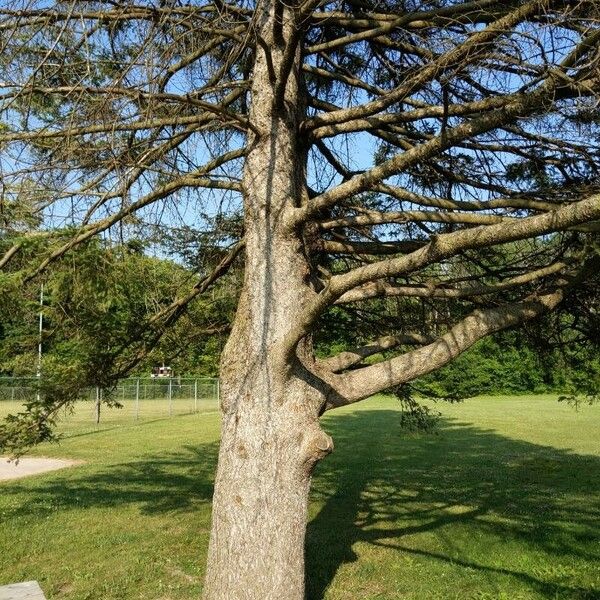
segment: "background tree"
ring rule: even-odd
[[[46,426],[53,424],[60,408],[80,397],[83,388],[101,387],[106,393],[102,395],[107,403],[114,404],[110,392],[120,378],[126,375],[148,376],[152,368],[165,362],[173,366],[176,374],[215,375],[217,371],[218,351],[230,326],[235,299],[230,290],[231,284],[224,278],[208,297],[197,297],[189,303],[186,313],[167,327],[156,315],[171,310],[178,293],[187,288],[197,274],[172,261],[145,256],[134,240],[124,246],[108,245],[93,237],[70,254],[68,260],[60,261],[45,271],[43,279],[43,305],[40,305],[40,282],[31,282],[23,286],[5,284],[1,297],[3,309],[0,319],[0,377],[27,378],[30,386],[39,386],[40,402],[34,397],[26,412],[10,420],[4,431],[0,429],[0,444],[17,453],[22,445],[39,442],[52,436],[52,430]],[[7,275],[9,281],[17,284],[19,271]],[[38,325],[40,311],[43,316],[41,339]],[[38,344],[42,341],[41,363],[38,358]],[[38,367],[43,377],[37,379]]]
[[[161,310],[151,323],[171,324],[188,302],[225,271],[243,246],[245,262],[243,290],[221,365],[223,423],[205,598],[302,598],[304,593],[303,548],[311,470],[334,446],[317,422],[323,412],[399,386],[442,367],[485,336],[543,315],[577,296],[579,287],[596,278],[598,260],[593,241],[600,212],[597,184],[600,13],[594,0],[534,0],[526,2],[385,0],[194,2],[163,2],[14,2],[2,4],[3,122],[1,135],[4,200],[14,207],[25,194],[42,227],[23,231],[5,251],[0,263],[4,269],[33,242],[42,245],[40,258],[19,271],[22,284],[39,278],[46,269],[98,234],[129,239],[148,227],[183,222],[233,249],[193,290]],[[377,339],[321,361],[314,356],[313,336],[330,310],[352,311],[355,305]],[[382,360],[366,365],[364,359],[379,355]],[[390,324],[393,335],[380,336]]]

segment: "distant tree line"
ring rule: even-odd
[[[176,375],[218,376],[219,358],[232,320],[241,282],[241,269],[236,268],[218,282],[210,295],[198,296],[184,306],[184,310],[169,328],[153,327],[156,317],[170,307],[179,295],[208,263],[214,263],[219,253],[207,259],[207,252],[180,257],[175,235],[166,242],[164,257],[153,257],[145,253],[143,242],[107,243],[94,238],[73,252],[69,261],[60,262],[47,272],[44,282],[44,300],[40,307],[40,279],[23,286],[10,286],[10,275],[5,275],[0,298],[0,376],[31,377],[37,372],[38,318],[41,309],[43,316],[42,347],[42,369],[47,393],[62,394],[81,388],[81,382],[109,387],[121,376],[147,376],[156,365],[168,364]],[[577,337],[572,315],[559,314],[518,331],[506,331],[482,340],[447,366],[412,383],[409,387],[415,395],[455,400],[481,394],[498,394],[555,392],[569,394],[591,393],[600,386],[600,355],[586,330],[585,340]],[[372,324],[358,305],[349,309],[342,306],[328,314],[316,344],[321,357],[333,356],[349,346],[361,346]],[[449,316],[420,299],[403,301],[396,306],[397,330],[404,330],[403,320],[421,318],[421,332],[435,332]],[[169,249],[179,256],[177,261],[168,258]]]
[[[132,242],[119,244],[104,242],[96,238],[80,246],[67,261],[61,261],[47,271],[44,278],[22,284],[19,278],[3,275],[0,297],[0,376],[35,377],[38,368],[39,314],[43,314],[42,343],[42,384],[49,395],[75,393],[82,385],[111,387],[118,378],[131,375],[149,375],[153,367],[165,363],[173,367],[174,373],[213,376],[218,374],[218,358],[231,322],[238,284],[226,276],[210,294],[185,302],[185,310],[170,322],[168,316],[175,311],[183,289],[189,290],[191,281],[196,281],[198,273],[173,260],[149,256],[143,250],[142,243]]]

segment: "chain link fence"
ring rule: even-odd
[[[180,415],[216,411],[219,406],[219,380],[214,378],[156,377],[158,378],[132,378],[120,380],[116,386],[109,390],[98,388],[85,389],[74,406],[60,411],[59,419],[60,425],[90,425],[123,424],[143,420],[163,418]],[[24,403],[34,400],[38,392],[37,380],[33,378],[0,378],[0,419],[11,413],[22,412]],[[108,399],[119,406],[109,406],[102,401]]]

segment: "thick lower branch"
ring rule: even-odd
[[[413,351],[373,365],[335,376],[336,397],[325,408],[330,409],[361,400],[374,394],[407,382],[431,372],[445,365],[485,336],[533,318],[556,307],[563,298],[563,290],[559,288],[543,295],[531,297],[520,302],[496,308],[475,311],[436,341]]]
[[[415,333],[407,333],[407,334],[388,336],[382,337],[370,344],[344,352],[332,357],[319,361],[319,365],[329,370],[334,373],[339,373],[352,367],[358,364],[368,357],[405,345],[409,346],[422,345],[433,342],[433,338],[423,335]]]

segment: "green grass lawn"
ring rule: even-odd
[[[457,405],[438,406],[445,416],[436,435],[401,432],[396,401],[381,397],[328,415],[323,422],[334,438],[337,450],[317,468],[311,502],[307,549],[308,586],[310,599],[451,599],[600,598],[600,406],[586,407],[579,412],[558,403],[554,397],[480,398]],[[173,600],[199,598],[210,525],[210,502],[220,427],[217,413],[181,416],[104,430],[72,434],[60,444],[38,448],[34,454],[82,459],[85,464],[58,472],[0,484],[0,584],[37,578],[49,598]]]
[[[93,400],[83,400],[76,402],[74,408],[59,411],[57,418],[57,430],[64,435],[78,434],[124,425],[132,425],[138,422],[153,420],[160,420],[170,416],[186,415],[197,412],[218,412],[219,407],[217,398],[203,397],[196,401],[192,398],[173,398],[170,402],[167,398],[145,399],[137,401],[129,398],[124,400],[118,399],[120,406],[109,406],[102,404],[99,424],[95,423],[97,419],[95,404]],[[24,410],[23,402],[0,400],[0,420],[10,414],[16,414]]]

